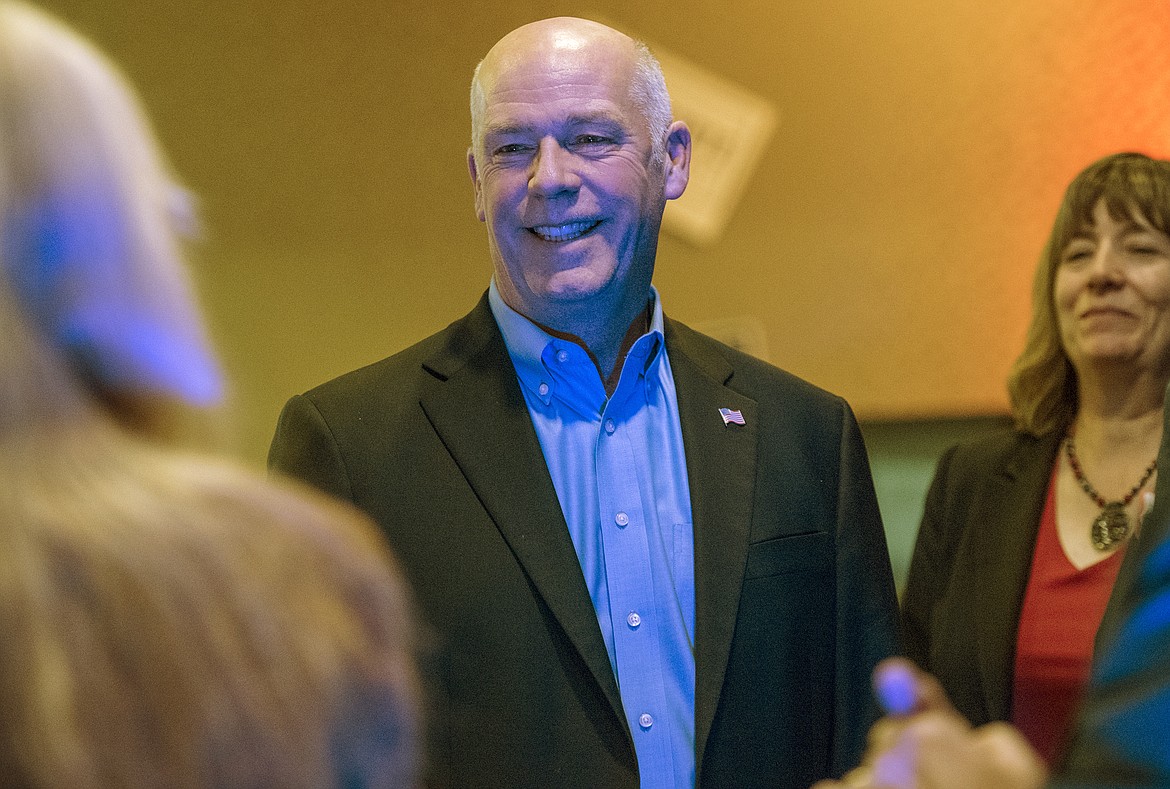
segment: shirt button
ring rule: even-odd
[[[639,724],[643,730],[649,730],[653,725],[654,721],[652,716],[648,713],[642,713],[638,719]]]
[[[615,517],[615,523],[620,527],[626,527],[629,523],[629,518],[627,514],[623,512],[619,512]]]
[[[542,396],[548,395],[549,389],[549,384],[541,382],[538,388],[538,393]]]
[[[627,617],[627,622],[631,629],[635,629],[641,624],[641,620],[640,615],[636,612],[630,612]]]
[[[567,361],[569,357],[569,355],[567,351],[563,349],[557,351],[556,356],[557,361],[563,363]]]
[[[607,419],[604,426],[606,433],[611,435],[616,431],[616,427],[615,423],[613,419]]]

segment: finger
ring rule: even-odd
[[[1005,723],[997,722],[980,727],[976,732],[984,761],[996,765],[1001,772],[1016,779],[1015,786],[1039,789],[1047,780],[1047,765],[1026,740],[1018,729]]]
[[[883,661],[874,669],[873,684],[874,692],[879,704],[887,714],[899,716],[912,713],[918,702],[918,670],[909,660],[894,658]]]
[[[889,718],[899,723],[897,738],[871,760],[874,786],[901,789],[947,789],[955,785],[971,786],[961,782],[965,775],[961,766],[971,729],[966,720],[950,710],[926,710],[899,719]],[[974,784],[982,789],[987,789],[982,784]]]
[[[862,765],[849,771],[842,777],[841,782],[842,786],[851,789],[867,789],[873,786],[872,781],[872,772],[869,767]]]
[[[1153,508],[1155,494],[1151,491],[1147,491],[1140,497],[1139,504],[1138,520],[1139,526],[1146,516]]]
[[[952,712],[953,708],[942,687],[933,676],[920,670],[910,661],[903,658],[890,658],[879,663],[874,672],[873,681],[875,694],[881,706],[890,715],[901,716],[929,711]]]
[[[867,762],[871,756],[881,753],[893,747],[906,725],[905,718],[885,717],[878,720],[870,729],[867,736],[866,758]]]

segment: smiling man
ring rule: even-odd
[[[500,42],[477,68],[472,91],[473,148],[467,154],[479,218],[486,223],[498,294],[504,303],[537,324],[571,335],[593,354],[603,376],[612,372],[632,321],[646,313],[664,201],[680,196],[688,183],[691,135],[683,122],[670,123],[669,100],[650,53],[614,30],[582,22],[562,24],[552,35],[542,23],[519,28]],[[645,331],[644,319],[628,337],[632,341]]]
[[[379,521],[415,587],[420,613],[435,635],[426,675],[429,706],[428,783],[462,787],[567,787],[806,786],[857,761],[872,714],[867,704],[869,670],[895,648],[895,604],[889,564],[865,454],[853,415],[842,400],[665,318],[652,278],[664,203],[683,194],[689,175],[691,136],[684,122],[673,121],[662,71],[646,47],[605,25],[561,17],[525,25],[499,40],[476,70],[471,89],[472,141],[468,161],[478,217],[486,226],[493,275],[486,295],[469,315],[408,350],[292,398],[282,414],[269,463],[358,505]]]

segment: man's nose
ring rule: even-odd
[[[545,137],[540,141],[532,162],[529,183],[529,191],[548,197],[578,189],[581,182],[575,168],[575,156],[552,137]]]

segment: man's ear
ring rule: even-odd
[[[689,180],[689,170],[692,147],[691,133],[685,123],[681,121],[676,121],[669,127],[666,140],[667,158],[664,192],[666,199],[676,199],[682,195]]]
[[[467,154],[467,159],[470,178],[473,184],[475,200],[475,208],[478,219],[484,223],[486,215],[484,209],[482,191],[478,175],[478,171],[473,148],[469,147]]]

